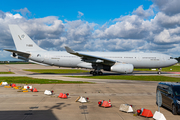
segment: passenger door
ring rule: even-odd
[[[163,87],[163,89],[161,91],[162,95],[161,93],[162,97],[162,104],[166,106],[167,106],[167,89]]]
[[[172,88],[170,87],[168,88],[167,101],[167,106],[170,108],[172,108],[173,96],[172,97],[173,93]]]

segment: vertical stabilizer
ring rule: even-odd
[[[41,48],[35,43],[34,42],[25,32],[21,30],[21,28],[17,25],[9,25],[9,26],[11,33],[12,36],[17,50],[18,51],[26,52],[31,51],[45,51],[45,50]]]

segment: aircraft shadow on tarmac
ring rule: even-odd
[[[63,74],[65,73],[61,74],[47,73],[37,73],[27,74],[30,75],[87,75],[87,76],[91,75],[94,76],[91,74],[88,73],[90,72],[86,73],[69,73]],[[126,75],[126,74],[114,73],[103,73],[103,75],[99,75],[99,76],[110,75]],[[128,74],[128,75],[132,75],[130,74]]]
[[[107,72],[105,70],[105,73],[104,71],[102,75],[98,75],[96,76],[101,76],[116,75],[137,75],[135,74],[140,75],[138,74],[145,75],[158,75],[157,72],[152,71],[154,72],[150,71],[134,71],[134,72],[130,74],[131,73],[127,74],[123,73]],[[27,75],[81,75],[94,76],[88,72],[85,73],[64,73],[60,74],[50,73],[33,73]],[[169,74],[171,73],[165,72],[161,72],[161,74]]]
[[[44,106],[45,108],[49,108],[49,110],[56,109],[60,110],[64,107],[70,106],[71,104],[60,103],[56,103],[56,105],[49,107],[48,106]]]
[[[28,110],[20,111],[22,110],[19,110],[15,111],[0,111],[0,119],[5,120],[21,120],[26,119],[39,120],[43,119],[41,120],[58,120],[53,113],[53,111],[51,110]]]
[[[47,110],[35,110],[33,109],[38,109],[38,107],[30,107],[29,106],[30,110],[25,110],[9,111],[0,111],[0,119],[5,120],[22,120],[26,119],[31,120],[29,119],[34,120],[58,120],[58,118],[56,118],[56,117],[53,113],[53,109],[60,110],[62,110],[62,108],[70,106],[71,104],[60,103],[56,103],[56,105],[48,107],[49,106],[44,106],[44,107],[49,109]]]

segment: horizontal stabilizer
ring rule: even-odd
[[[28,53],[14,50],[5,49],[3,50],[8,51],[14,53],[15,53],[20,56],[27,58],[30,58],[28,57],[32,54]]]

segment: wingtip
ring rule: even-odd
[[[65,46],[66,51],[69,53],[75,53],[75,51],[74,51],[70,48],[67,46]]]

